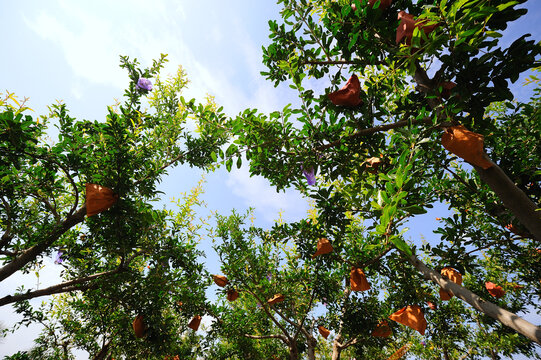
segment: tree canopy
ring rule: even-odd
[[[263,49],[264,77],[275,84],[285,83],[298,92],[299,102],[267,114],[251,108],[230,117],[211,101],[201,104],[180,96],[187,80],[182,70],[167,80],[158,75],[166,56],[141,70],[137,61],[121,56],[121,65],[130,75],[124,103],[110,110],[104,122],[71,119],[66,105],[54,105],[50,116],[33,119],[9,95],[2,103],[0,118],[1,203],[0,282],[16,272],[29,270],[55,251],[63,268],[63,283],[41,290],[14,289],[13,294],[0,299],[0,305],[13,304],[24,318],[20,325],[38,321],[45,326],[31,353],[22,351],[8,358],[71,358],[73,349],[84,349],[92,359],[121,358],[160,359],[182,358],[243,359],[279,358],[338,359],[346,354],[361,359],[396,359],[402,356],[421,359],[476,359],[523,354],[540,359],[541,329],[518,315],[538,310],[541,291],[541,168],[541,83],[530,77],[531,99],[516,100],[510,88],[526,70],[539,70],[541,45],[525,33],[507,45],[498,41],[511,21],[521,21],[523,0],[368,0],[281,0],[281,21],[269,21],[271,44]],[[295,187],[315,203],[306,219],[290,223],[278,222],[270,229],[258,228],[237,213],[216,215],[211,230],[195,220],[201,186],[180,200],[176,211],[156,209],[152,203],[160,195],[156,187],[170,168],[181,163],[212,172],[216,167],[249,166],[250,174],[264,176],[278,191]],[[453,215],[437,217],[436,241],[424,242],[409,237],[408,226],[436,207],[446,206]],[[197,245],[204,233],[212,238],[223,274],[210,274],[203,266]],[[94,187],[111,202],[92,214],[89,193]],[[36,311],[27,299],[55,294],[54,301]],[[59,138],[52,145],[43,141],[50,124],[56,124]],[[212,319],[202,332],[197,332],[202,315]],[[218,286],[216,301],[208,297],[209,288]],[[196,131],[190,130],[189,121],[196,121]]]

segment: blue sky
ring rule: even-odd
[[[258,73],[264,69],[261,63],[261,46],[268,43],[268,20],[279,18],[279,6],[269,0],[247,1],[134,0],[96,1],[53,0],[0,1],[0,24],[3,54],[0,58],[0,92],[9,91],[30,99],[27,104],[35,110],[34,116],[46,114],[48,105],[60,100],[66,102],[72,115],[81,119],[103,119],[107,108],[121,97],[128,80],[126,73],[118,67],[120,54],[135,57],[145,66],[162,53],[168,54],[169,61],[163,74],[174,73],[178,65],[183,65],[191,82],[185,96],[203,100],[206,94],[212,95],[228,114],[233,115],[248,107],[270,112],[296,101],[296,93],[286,86],[275,88]],[[296,192],[277,193],[265,179],[252,177],[243,169],[228,173],[222,170],[206,175],[204,199],[208,208],[200,210],[202,217],[214,209],[226,214],[233,208],[241,210],[254,207],[258,225],[270,226],[281,210],[285,220],[296,220],[305,216],[309,204]],[[160,187],[165,192],[164,204],[196,185],[202,174],[197,170],[181,167],[171,171]],[[529,14],[519,22],[510,26],[508,40],[518,33],[533,32],[533,39],[541,40],[541,5],[534,0],[526,4]],[[36,328],[30,328],[4,339],[0,349],[0,357],[30,346]],[[446,214],[426,214],[411,230],[411,238],[429,237],[436,224],[434,217]],[[40,278],[40,288],[57,283],[59,270],[50,259]],[[0,285],[0,296],[9,293],[23,281],[30,285],[36,285],[36,276],[23,278],[15,276]],[[14,319],[8,308],[3,308],[0,320],[7,324]],[[220,270],[214,261],[207,266],[212,273]],[[518,86],[516,94],[525,97],[527,91]]]

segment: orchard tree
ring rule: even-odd
[[[278,244],[268,237],[267,232],[252,226],[247,229],[244,226],[244,217],[234,213],[228,217],[218,216],[216,229],[217,243],[215,248],[221,261],[221,266],[224,276],[221,283],[218,278],[216,283],[225,288],[222,293],[229,303],[217,307],[215,314],[217,319],[210,334],[219,334],[229,343],[236,344],[237,350],[235,355],[239,358],[265,358],[269,357],[298,359],[304,352],[309,359],[315,359],[317,340],[317,325],[313,316],[313,309],[319,299],[316,295],[316,287],[327,285],[333,288],[331,279],[324,283],[324,277],[319,271],[318,267],[312,269],[312,264],[300,264],[294,249],[289,249],[283,244]]]
[[[205,169],[212,169],[211,151],[216,151],[227,140],[224,133],[207,125],[219,123],[213,118],[223,116],[213,103],[201,104],[185,100],[179,95],[188,82],[181,67],[176,75],[161,81],[158,74],[165,60],[164,55],[148,69],[140,69],[136,60],[121,56],[121,67],[128,71],[129,81],[124,104],[109,109],[105,121],[80,121],[70,117],[65,104],[52,105],[50,116],[33,119],[11,93],[3,101],[0,116],[0,223],[2,227],[0,281],[18,272],[26,273],[40,266],[45,257],[55,256],[57,265],[62,267],[62,283],[39,290],[20,288],[0,299],[0,307],[12,303],[23,316],[22,325],[34,321],[47,322],[51,313],[46,309],[32,310],[28,299],[55,294],[72,294],[64,298],[69,319],[60,319],[63,326],[49,327],[44,331],[59,331],[59,337],[67,340],[59,344],[42,343],[41,348],[82,348],[98,358],[118,354],[148,359],[173,354],[175,343],[192,317],[206,307],[204,289],[209,279],[199,259],[202,254],[196,250],[202,224],[194,220],[201,187],[178,202],[178,211],[158,210],[151,204],[160,196],[156,186],[172,165],[187,164]],[[58,128],[58,138],[50,145],[44,138],[53,134],[47,130],[52,123]],[[187,121],[195,121],[198,132],[189,131]],[[135,318],[140,318],[138,332],[131,329]],[[184,302],[181,313],[174,313],[180,302]]]
[[[481,311],[479,328],[487,327],[486,314],[535,342],[541,343],[541,329],[511,312],[537,306],[539,289],[537,250],[541,236],[541,213],[539,209],[539,91],[530,104],[514,104],[509,82],[515,82],[523,72],[539,66],[540,47],[525,33],[505,47],[498,41],[509,22],[519,19],[527,10],[517,7],[526,1],[484,0],[462,1],[328,1],[282,0],[282,22],[269,21],[272,43],[264,49],[265,77],[276,84],[287,82],[299,93],[299,107],[286,106],[283,110],[264,115],[254,110],[246,110],[228,123],[236,139],[226,152],[217,153],[228,167],[243,156],[249,161],[251,174],[265,176],[278,190],[291,186],[299,188],[315,200],[320,224],[328,232],[338,233],[351,223],[349,212],[366,224],[356,243],[349,237],[336,237],[333,246],[350,249],[361,256],[376,259],[390,247],[399,251],[388,252],[389,256],[397,257],[412,276],[414,272]],[[417,248],[407,241],[406,223],[441,202],[455,213],[441,221],[439,242]],[[493,303],[487,299],[497,299],[514,284],[528,289],[520,308],[500,300]],[[464,287],[439,274],[446,266],[473,280]],[[302,250],[309,238],[300,236],[294,225],[281,229],[287,236],[295,237],[304,260],[310,255]],[[427,252],[429,267],[419,259],[420,250]],[[479,256],[488,256],[488,262],[476,261]]]

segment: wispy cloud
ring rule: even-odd
[[[230,174],[226,184],[235,195],[243,199],[245,206],[254,207],[258,213],[262,214],[266,221],[271,222],[277,219],[279,212],[283,212],[284,218],[291,221],[303,218],[308,210],[308,201],[298,192],[293,190],[277,193],[276,191],[265,178],[258,176],[250,177],[249,171],[245,166],[240,169],[233,170]]]

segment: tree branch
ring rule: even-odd
[[[6,296],[0,299],[0,306],[2,306],[19,301],[26,300],[38,297],[67,292],[79,290],[88,290],[93,284],[89,284],[79,285],[94,280],[101,277],[106,277],[118,273],[124,269],[121,267],[117,268],[117,269],[105,272],[98,273],[85,277],[76,279],[42,289],[20,294]]]
[[[279,321],[276,320],[266,307],[264,302],[252,291],[246,283],[244,283],[244,284],[246,291],[256,298],[257,301],[261,304],[261,308],[264,310],[267,315],[283,333],[285,337],[287,337],[288,340],[292,340],[291,336],[289,334]],[[275,311],[277,310],[273,308],[271,308]]]
[[[305,335],[307,338],[312,337],[312,335],[306,331],[306,330],[303,325],[305,321],[312,306],[315,295],[315,287],[312,291],[311,297],[309,302],[308,307],[304,315],[298,325],[298,328],[294,336],[295,341],[296,340],[301,330],[302,330]]]
[[[86,213],[86,203],[77,212],[72,215],[67,217],[62,224],[55,226],[55,229],[47,236],[45,240],[37,244],[26,250],[19,256],[0,269],[0,282],[7,278],[30,262],[36,259],[38,255],[44,251],[56,241],[61,236],[71,228],[84,220]]]
[[[432,124],[432,120],[427,118],[408,121],[410,120],[405,120],[399,121],[391,124],[381,125],[366,129],[360,130],[352,134],[327,144],[317,147],[316,146],[316,150],[324,150],[332,147],[339,146],[344,140],[348,140],[363,136],[371,135],[375,133],[408,126],[410,124],[414,125],[419,124],[425,124],[429,125]]]
[[[355,338],[351,339],[342,345],[341,344],[341,348],[342,350],[347,348],[353,345],[357,344],[360,338],[358,337],[353,337]]]
[[[541,328],[525,320],[517,315],[506,310],[494,304],[483,299],[476,294],[458,284],[444,278],[437,272],[429,268],[415,256],[407,256],[409,261],[416,269],[422,273],[425,279],[429,280],[442,287],[445,291],[453,293],[456,297],[461,299],[469,304],[473,307],[498,321],[539,344],[541,344]]]
[[[500,199],[505,206],[512,211],[516,217],[529,231],[538,241],[541,241],[541,212],[522,190],[517,187],[498,165],[491,161],[494,165],[486,169],[473,165],[479,176]],[[417,63],[414,78],[420,91],[430,94],[433,93],[436,85],[434,80],[431,80],[424,69]],[[441,100],[437,98],[429,98],[427,100],[432,109],[436,111],[439,117],[442,111]]]

